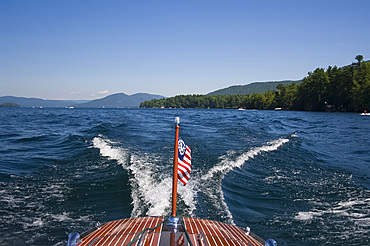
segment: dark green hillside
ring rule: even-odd
[[[244,85],[239,85],[231,86],[227,88],[221,89],[207,94],[208,96],[223,95],[246,95],[256,93],[263,93],[270,90],[272,91],[276,90],[277,85],[280,84],[286,85],[290,84],[294,82],[299,85],[302,81],[303,80],[294,81],[290,80],[287,80],[283,81],[261,82],[255,82],[250,84]]]
[[[165,99],[146,101],[139,106],[144,107],[185,108],[233,108],[256,109],[280,109],[291,110],[314,111],[330,111],[353,112],[361,112],[370,110],[370,62],[363,61],[363,56],[359,55],[354,58],[358,61],[350,65],[339,68],[329,66],[326,70],[322,68],[318,68],[308,74],[303,80],[290,83],[273,82],[265,83],[273,86],[273,88],[260,93],[245,94],[245,86],[234,86],[205,95],[182,95]],[[254,83],[254,86],[262,86],[264,90],[268,88],[261,83]]]
[[[0,107],[20,107],[20,105],[15,103],[2,103],[1,105],[0,103]]]

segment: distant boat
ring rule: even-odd
[[[98,223],[90,230],[80,235],[76,232],[69,233],[67,246],[114,245],[133,245],[137,246],[145,245],[168,246],[183,246],[187,245],[194,246],[227,245],[264,246],[277,246],[275,240],[271,239],[266,241],[251,232],[249,227],[243,228],[225,223],[204,219],[185,217],[176,217],[178,170],[177,166],[179,153],[184,150],[183,141],[179,137],[179,126],[180,120],[177,116],[175,120],[176,126],[173,177],[172,200],[172,214],[167,218],[163,216],[142,217],[122,219],[108,222],[102,225]]]
[[[370,113],[362,113],[359,115],[370,115]]]

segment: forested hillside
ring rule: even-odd
[[[237,85],[231,86],[227,88],[217,90],[213,92],[206,94],[210,96],[221,95],[244,95],[256,93],[263,93],[269,90],[276,90],[277,85],[280,84],[286,85],[294,82],[298,84],[299,84],[303,81],[301,80],[296,81],[288,80],[284,80],[286,81],[282,81],[260,82],[255,82],[245,85]]]
[[[358,112],[370,109],[370,62],[363,62],[363,56],[359,54],[356,58],[357,62],[351,65],[340,68],[336,66],[325,69],[320,68],[308,73],[308,76],[304,78],[301,84],[293,83],[285,85],[279,84],[275,90],[270,90],[263,93],[254,93],[251,95],[220,95],[216,96],[202,95],[185,95],[177,96],[165,99],[157,99],[148,101],[141,103],[140,107],[191,108],[235,108],[258,109],[268,109],[281,108],[287,110],[328,111]]]

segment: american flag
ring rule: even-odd
[[[180,138],[179,137],[178,146],[178,179],[185,185],[186,185],[190,177],[191,167],[191,151],[190,147],[186,145],[184,141]]]
[[[184,238],[183,234],[180,234],[180,236],[177,241],[177,245],[180,246],[184,246]]]

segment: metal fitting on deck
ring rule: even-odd
[[[272,239],[268,239],[265,243],[265,246],[277,246],[277,242],[276,241]]]

